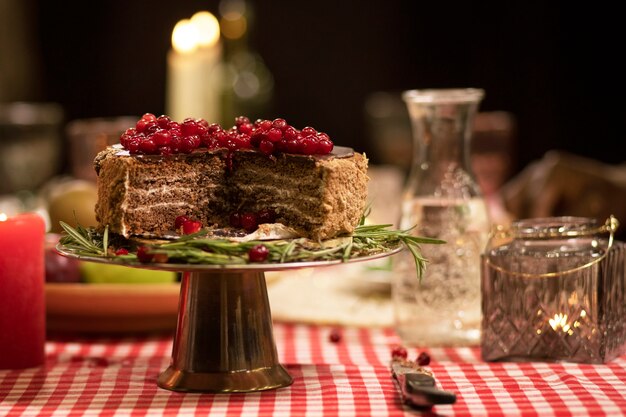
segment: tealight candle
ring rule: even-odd
[[[537,218],[516,221],[508,228],[495,228],[482,260],[482,323],[481,350],[483,359],[491,361],[512,360],[516,361],[541,360],[589,363],[604,363],[626,352],[626,326],[623,321],[626,316],[626,244],[613,239],[619,223],[612,215],[602,226],[594,219],[571,217]]]
[[[44,364],[45,323],[44,283],[45,279],[44,260],[44,246],[45,222],[39,215],[30,213],[19,214],[11,218],[0,212],[0,369],[18,369],[38,366]]]

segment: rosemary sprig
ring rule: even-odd
[[[61,226],[67,234],[67,235],[62,238],[60,242],[67,247],[72,249],[80,255],[87,255],[106,256],[106,248],[108,244],[108,226],[106,227],[102,237],[98,236],[93,229],[84,227],[79,224],[74,228],[68,224],[62,221],[59,222]]]
[[[393,250],[403,246],[409,251],[414,259],[419,278],[423,274],[427,261],[421,254],[420,245],[445,243],[441,240],[411,235],[411,230],[393,230],[391,224],[375,225],[365,225],[362,220],[351,236],[323,242],[314,242],[305,238],[263,241],[236,242],[231,240],[210,238],[205,231],[183,236],[176,240],[163,243],[149,243],[149,253],[159,255],[158,259],[166,259],[167,263],[212,264],[248,264],[248,251],[255,245],[264,244],[269,251],[267,263],[280,263],[339,260],[345,262],[353,258],[368,256]],[[115,248],[111,248],[108,226],[101,234],[92,228],[86,228],[79,225],[75,228],[61,221],[61,225],[66,233],[60,241],[63,249],[80,257],[104,257],[117,260],[121,263],[140,263],[136,255],[132,253],[121,256],[113,255]],[[133,241],[122,241],[120,246],[131,247]]]

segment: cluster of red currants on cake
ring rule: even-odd
[[[234,126],[227,130],[216,123],[210,124],[204,119],[187,118],[181,123],[172,120],[166,115],[157,117],[153,114],[145,113],[134,127],[128,129],[120,136],[120,144],[132,154],[157,155],[166,155],[182,153],[190,153],[199,148],[214,149],[224,148],[230,151],[241,149],[256,149],[266,155],[285,153],[308,155],[324,155],[330,153],[334,146],[328,135],[311,127],[306,127],[299,130],[288,124],[285,119],[279,118],[272,120],[259,119],[253,123],[245,116],[236,117]]]

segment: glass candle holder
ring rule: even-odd
[[[603,226],[588,218],[559,217],[525,220],[513,223],[509,229],[499,228],[492,233],[488,247],[482,256],[481,277],[482,307],[483,316],[481,349],[483,358],[488,361],[503,360],[527,360],[566,361],[586,363],[604,363],[626,351],[626,279],[625,244],[612,239],[619,222],[612,216]]]

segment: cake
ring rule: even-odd
[[[250,227],[246,221],[251,215],[256,223],[280,223],[295,231],[297,235],[316,240],[324,240],[351,233],[357,225],[365,208],[367,185],[367,160],[365,156],[348,148],[329,146],[319,148],[293,145],[291,150],[306,152],[290,153],[284,134],[270,146],[266,143],[270,129],[263,129],[260,120],[253,125],[239,120],[236,127],[228,131],[207,124],[207,135],[202,128],[194,141],[200,145],[177,153],[170,141],[167,149],[148,144],[146,152],[128,142],[138,135],[137,129],[128,131],[121,138],[122,145],[114,145],[99,153],[94,160],[98,186],[98,200],[96,206],[96,217],[101,229],[108,225],[109,231],[128,237],[168,238],[182,232],[175,221],[179,218],[191,219],[204,227],[242,227],[249,232],[257,226]],[[276,119],[284,132],[288,126]],[[236,140],[240,140],[239,146],[232,145]],[[322,140],[327,140],[325,134],[320,134]],[[305,151],[317,148],[315,153]],[[307,137],[318,138],[312,134]]]

